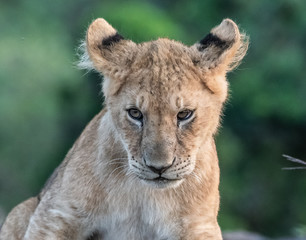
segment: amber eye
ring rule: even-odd
[[[182,110],[184,111],[180,111],[177,115],[177,119],[180,121],[183,121],[188,119],[192,117],[193,113],[193,111],[191,110]]]
[[[143,117],[143,115],[140,110],[139,110],[135,108],[132,108],[127,110],[128,114],[131,118],[136,120],[138,121],[142,121]]]

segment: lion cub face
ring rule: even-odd
[[[138,54],[138,59],[133,62],[131,72],[117,94],[109,97],[108,101],[116,128],[123,142],[128,155],[129,170],[144,182],[158,187],[175,186],[182,182],[186,176],[192,173],[196,163],[198,150],[207,135],[211,135],[215,130],[218,121],[221,105],[220,101],[205,87],[201,80],[198,72],[191,59],[175,52],[170,50],[176,46],[180,52],[183,46],[165,39],[161,39],[151,43],[144,44]],[[216,124],[210,124],[211,120]]]
[[[222,105],[227,95],[227,83],[225,78],[226,72],[240,61],[245,53],[247,45],[234,22],[226,19],[201,41],[193,46],[189,47],[177,42],[166,39],[159,39],[155,41],[137,44],[125,39],[103,19],[98,19],[90,25],[87,35],[87,50],[93,67],[104,74],[103,92],[106,98],[106,105],[110,111],[115,128],[124,146],[128,156],[127,171],[137,177],[143,182],[160,188],[177,186],[187,177],[192,175],[198,160],[198,153],[202,144],[216,132]]]

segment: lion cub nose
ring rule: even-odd
[[[145,165],[151,170],[151,171],[160,175],[163,173],[173,165],[175,161],[176,157],[175,156],[171,164],[167,165],[151,164],[153,163],[148,164],[144,158]]]

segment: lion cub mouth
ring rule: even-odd
[[[176,187],[184,180],[182,179],[171,179],[160,176],[152,179],[144,178],[142,178],[140,177],[141,180],[145,182],[145,183],[158,188],[169,188]]]

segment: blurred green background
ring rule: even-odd
[[[292,165],[282,157],[283,153],[306,160],[306,46],[306,1],[300,0],[277,1],[213,0],[180,0],[176,1],[164,0],[148,1],[98,0],[29,0],[25,1],[17,0],[6,1],[2,0],[0,4],[0,208],[5,215],[15,205],[38,192],[55,167],[60,163],[71,146],[86,124],[101,108],[103,98],[100,92],[100,78],[97,73],[86,73],[75,68],[76,49],[84,35],[88,24],[97,17],[104,17],[124,36],[137,42],[151,40],[161,36],[175,39],[190,45],[199,40],[224,18],[229,17],[236,21],[250,36],[251,42],[249,51],[241,66],[229,75],[231,90],[231,96],[225,110],[222,127],[217,137],[217,141],[221,171],[221,208],[219,221],[223,230],[245,229],[274,237],[282,235],[306,235],[306,171],[284,171],[280,168]]]

